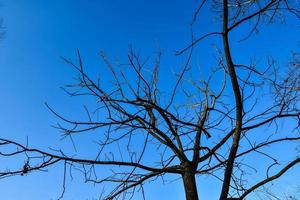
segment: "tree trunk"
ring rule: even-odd
[[[198,194],[196,184],[195,174],[190,171],[186,171],[182,176],[185,190],[186,200],[198,200]]]

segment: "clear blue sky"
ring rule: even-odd
[[[76,59],[76,48],[80,49],[87,65],[98,67],[102,65],[98,52],[103,49],[111,58],[125,58],[130,44],[144,55],[154,55],[160,47],[163,53],[162,73],[166,75],[177,68],[182,59],[174,56],[174,51],[184,47],[190,39],[189,26],[197,1],[193,0],[168,0],[164,1],[158,0],[147,1],[135,0],[11,0],[1,0],[0,17],[6,30],[6,35],[0,42],[0,88],[1,92],[0,107],[0,131],[1,137],[11,138],[24,143],[28,135],[30,146],[46,149],[50,146],[57,146],[70,147],[69,141],[61,141],[60,133],[49,126],[57,121],[44,105],[45,100],[62,113],[74,118],[79,117],[82,112],[80,105],[81,99],[70,99],[58,88],[71,82],[76,73],[59,58],[61,56]],[[294,28],[300,23],[289,19],[284,26],[277,25],[263,29],[258,36],[241,44],[233,46],[233,57],[244,61],[254,54],[259,60],[270,54],[278,58],[280,62],[284,63],[290,51],[297,48],[300,32]],[[0,198],[10,200],[36,200],[56,198],[60,195],[62,182],[62,166],[50,167],[48,173],[33,173],[23,177],[15,177],[0,180]],[[67,185],[65,200],[91,199],[101,192],[101,188],[82,184],[83,179],[79,177]],[[155,185],[148,188],[149,199],[171,199],[178,200],[183,199],[183,190],[181,182],[174,182],[165,186]],[[204,49],[213,47],[214,40],[208,40],[203,47],[198,47],[197,51],[196,60],[200,65],[204,64],[206,56],[212,56]],[[204,32],[214,28],[213,19],[207,12],[199,19],[203,29],[196,28],[196,32]],[[87,148],[90,141],[87,135],[76,137],[74,141],[82,141],[78,148]],[[209,197],[215,190],[212,185],[212,189],[204,191],[199,181],[199,190]],[[93,152],[91,148],[85,153]]]

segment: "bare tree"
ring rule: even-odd
[[[279,68],[273,58],[269,58],[263,67],[255,62],[248,64],[240,64],[238,60],[233,59],[231,45],[230,34],[237,31],[247,23],[248,33],[243,40],[253,37],[260,27],[267,23],[273,23],[289,14],[300,20],[300,6],[298,1],[278,0],[216,0],[210,1],[202,0],[194,15],[191,27],[197,26],[197,19],[203,9],[208,9],[215,14],[217,21],[221,26],[220,30],[204,34],[198,38],[193,35],[191,44],[176,53],[182,57],[187,56],[181,72],[174,74],[175,86],[167,90],[160,84],[159,71],[161,54],[159,51],[152,68],[147,59],[143,59],[131,49],[126,63],[112,64],[104,53],[100,54],[111,75],[111,81],[107,81],[105,77],[94,78],[86,69],[79,51],[77,51],[78,61],[74,62],[66,58],[62,59],[79,72],[75,84],[67,85],[64,89],[71,97],[84,96],[96,100],[96,107],[92,110],[86,108],[87,118],[79,120],[68,119],[46,104],[50,111],[63,122],[55,126],[62,131],[65,137],[73,138],[77,134],[95,130],[99,131],[99,150],[93,159],[69,156],[61,150],[45,152],[11,140],[0,138],[0,155],[10,157],[23,155],[26,163],[21,167],[0,172],[1,177],[23,175],[33,171],[45,169],[49,166],[64,162],[64,187],[68,169],[79,169],[87,182],[102,184],[109,182],[115,186],[109,193],[103,194],[102,199],[129,199],[137,192],[141,192],[144,198],[144,184],[171,173],[182,178],[187,200],[195,200],[199,198],[196,181],[198,176],[206,176],[220,180],[220,200],[237,199],[242,200],[258,189],[277,179],[300,162],[299,151],[289,152],[295,158],[288,163],[281,161],[282,155],[271,154],[268,149],[287,143],[293,145],[300,140],[299,129],[300,118],[299,101],[300,74],[299,54],[294,53],[288,66]],[[215,66],[211,68],[211,72],[205,79],[195,78],[195,69],[192,65],[193,51],[201,42],[210,37],[219,37],[222,41],[217,48]],[[251,158],[260,158],[266,164],[263,171],[258,168],[255,162],[247,162]],[[112,173],[105,177],[99,176],[99,169],[106,165],[110,167]],[[261,180],[252,179],[258,173]]]

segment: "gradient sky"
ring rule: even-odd
[[[80,106],[80,99],[71,99],[58,88],[71,82],[76,74],[72,68],[63,63],[60,56],[76,59],[76,48],[80,49],[87,65],[100,66],[99,51],[103,50],[112,58],[125,58],[130,44],[144,55],[153,55],[160,48],[163,53],[162,74],[168,74],[182,59],[174,56],[174,51],[184,47],[188,42],[190,37],[189,26],[197,1],[193,0],[168,0],[164,1],[158,0],[147,1],[135,0],[11,0],[1,0],[0,13],[7,34],[0,42],[0,88],[1,92],[0,107],[0,131],[1,137],[14,139],[24,144],[28,136],[30,146],[45,149],[50,146],[70,146],[69,141],[62,141],[60,133],[51,127],[57,120],[45,107],[44,102],[47,102],[61,112],[72,117],[79,117],[82,110]],[[296,49],[299,41],[299,22],[289,19],[284,26],[279,25],[269,26],[263,29],[260,35],[237,46],[233,46],[233,57],[246,60],[251,55],[256,55],[259,59],[271,54],[278,58],[280,62],[284,63],[291,50]],[[55,199],[60,195],[62,182],[62,166],[49,167],[49,172],[34,173],[21,177],[14,177],[0,180],[0,199],[15,200],[28,200]],[[79,176],[73,182],[68,183],[65,200],[91,199],[100,193],[102,188],[81,184],[83,180]],[[178,200],[183,199],[183,189],[180,182],[174,182],[163,186],[149,186],[148,191],[149,199],[171,199]],[[213,18],[204,12],[200,19],[200,24],[208,30],[215,28],[212,24]],[[205,48],[199,47],[197,51],[203,53],[196,56],[196,60],[201,64],[205,63],[206,53]],[[211,182],[211,189],[203,191],[199,181],[199,191],[209,198],[216,191]],[[82,141],[80,148],[85,148],[89,141],[80,136],[75,141]],[[213,47],[213,40],[209,40],[205,45]],[[285,178],[282,183],[289,183],[289,179]],[[199,27],[196,32],[203,31]]]

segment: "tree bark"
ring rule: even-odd
[[[183,181],[185,190],[186,200],[198,200],[198,194],[196,184],[195,174],[191,171],[193,170],[188,170],[181,176],[183,177]]]
[[[234,167],[234,163],[239,146],[241,135],[242,122],[243,114],[243,102],[238,81],[238,77],[237,77],[234,64],[232,58],[229,44],[228,33],[229,33],[228,24],[229,13],[228,8],[228,0],[224,0],[223,3],[223,40],[224,53],[225,55],[227,66],[231,81],[232,87],[233,92],[235,97],[236,117],[236,124],[235,131],[233,137],[233,142],[231,146],[229,155],[225,170],[224,175],[223,183],[220,198],[220,200],[227,200],[228,195],[230,190],[230,185],[233,171]]]

